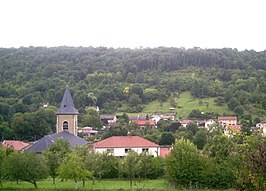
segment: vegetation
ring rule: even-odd
[[[101,125],[95,116],[87,113],[86,108],[96,105],[100,107],[100,112],[104,114],[127,113],[138,113],[142,112],[151,114],[169,111],[170,106],[177,113],[177,117],[187,118],[190,112],[197,109],[214,118],[218,115],[229,114],[235,114],[241,117],[249,115],[253,118],[263,118],[266,114],[266,80],[266,70],[265,52],[245,51],[240,52],[235,49],[204,49],[196,48],[190,49],[161,47],[152,49],[117,49],[101,47],[95,48],[89,47],[85,48],[63,47],[46,48],[42,47],[32,47],[22,48],[0,48],[0,139],[10,139],[14,137],[19,140],[33,141],[50,132],[55,132],[55,118],[51,116],[60,103],[66,84],[69,84],[75,101],[75,105],[80,112],[80,126],[92,125],[97,126]],[[43,109],[39,108],[49,103],[50,107]]]

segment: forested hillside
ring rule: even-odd
[[[57,47],[53,48],[37,47],[26,48],[0,48],[0,129],[5,127],[5,131],[14,131],[14,127],[19,127],[20,116],[31,113],[27,118],[32,118],[33,123],[45,126],[47,132],[53,130],[54,118],[48,122],[43,122],[32,116],[52,116],[56,108],[38,109],[45,103],[57,107],[61,101],[66,85],[70,87],[76,107],[81,113],[85,113],[85,107],[98,105],[102,113],[131,112],[139,112],[143,109],[143,105],[155,100],[163,102],[170,100],[172,107],[179,105],[174,101],[182,92],[189,91],[196,98],[214,97],[217,105],[228,104],[229,109],[235,112],[238,116],[249,115],[263,119],[266,115],[266,52],[244,51],[239,52],[235,49],[204,49],[196,48],[190,49],[161,47],[152,49],[131,49],[121,48],[117,49],[101,47],[97,48],[90,47],[86,48],[80,47]]]

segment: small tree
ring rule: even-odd
[[[75,188],[77,188],[77,182],[82,180],[82,181],[92,177],[92,173],[88,170],[86,168],[85,163],[82,157],[77,154],[76,152],[72,152],[69,157],[66,157],[62,164],[60,166],[58,170],[58,174],[61,179],[66,180],[74,180],[75,184]]]
[[[180,139],[182,140],[177,140],[174,145],[173,148],[172,152],[168,155],[165,161],[165,173],[168,180],[175,185],[183,186],[185,187],[189,187],[192,183],[192,187],[193,186],[197,185],[195,184],[200,181],[200,175],[202,171],[203,167],[203,165],[200,159],[200,157],[195,146],[188,140]]]
[[[5,178],[12,181],[12,180],[16,180],[16,181],[20,180],[29,182],[33,184],[35,188],[38,188],[37,183],[36,181],[39,180],[44,179],[48,177],[48,168],[46,165],[45,158],[41,155],[39,155],[31,153],[12,153],[12,154],[6,157],[3,163],[4,170],[5,174]]]
[[[51,144],[47,150],[45,150],[44,155],[47,160],[47,164],[49,168],[50,175],[53,179],[53,184],[55,184],[55,179],[57,174],[57,170],[64,159],[69,152],[71,152],[71,150],[69,142],[67,140],[59,139],[58,139],[54,142],[56,143]]]
[[[207,142],[207,133],[206,129],[201,129],[198,131],[197,132],[194,137],[194,144],[198,147],[196,148],[202,150],[206,144]]]
[[[133,151],[130,151],[126,157],[124,158],[123,165],[124,169],[123,167],[125,173],[129,179],[130,181],[130,187],[132,187],[132,183],[135,177],[138,172],[139,162],[139,157],[137,153]]]

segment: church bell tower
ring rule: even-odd
[[[73,100],[69,90],[68,85],[65,90],[64,94],[60,107],[55,114],[56,114],[57,118],[56,131],[58,133],[64,131],[68,131],[68,132],[77,136],[78,115],[79,113],[77,109],[74,106]]]

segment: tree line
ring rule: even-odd
[[[176,139],[171,152],[166,158],[156,157],[152,157],[147,153],[138,154],[133,151],[123,158],[118,158],[113,156],[108,153],[91,153],[87,147],[78,147],[74,150],[71,149],[69,143],[65,140],[59,139],[53,144],[42,154],[37,154],[24,152],[22,153],[13,151],[11,147],[6,149],[0,147],[0,184],[6,181],[26,181],[32,183],[36,189],[38,181],[52,177],[51,184],[56,184],[56,180],[72,180],[76,186],[78,181],[83,181],[83,187],[88,179],[93,183],[98,180],[105,179],[128,179],[131,186],[137,181],[141,181],[144,179],[166,178],[171,185],[176,188],[214,188],[219,189],[234,188],[237,190],[264,190],[266,185],[266,139],[258,134],[247,135],[243,133],[235,135],[229,137],[224,135],[218,126],[208,131],[208,137],[206,145],[200,149],[188,139],[184,138]]]
[[[265,51],[260,52],[250,51],[238,51],[234,49],[205,49],[195,48],[189,49],[160,47],[152,49],[131,49],[121,48],[117,49],[101,47],[96,48],[90,47],[57,47],[51,48],[40,47],[0,48],[0,138],[10,138],[15,137],[12,121],[20,115],[27,113],[32,114],[48,103],[56,108],[60,103],[67,83],[73,95],[76,108],[80,111],[81,115],[86,114],[86,107],[99,105],[101,114],[114,114],[118,112],[132,113],[142,111],[144,105],[152,101],[157,100],[161,103],[171,99],[171,104],[175,106],[175,100],[181,92],[190,91],[195,98],[214,97],[217,105],[227,104],[230,110],[240,117],[250,114],[261,119],[266,115],[266,68]],[[33,141],[33,137],[27,139]],[[55,130],[52,125],[51,130]],[[46,132],[50,131],[49,127]]]

